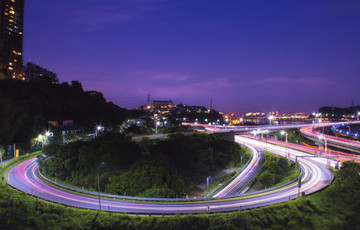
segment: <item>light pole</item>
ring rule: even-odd
[[[99,132],[103,131],[104,129],[104,127],[100,125],[96,127],[95,130],[95,137],[98,136]]]
[[[101,204],[100,189],[100,184],[99,175],[99,171],[100,167],[105,163],[103,162],[101,162],[97,168],[97,175],[98,189],[99,204],[99,209],[101,212]]]
[[[321,123],[322,121],[321,117],[322,119],[322,113],[317,113],[316,116],[318,119],[318,123]],[[321,118],[318,118],[319,117]]]
[[[207,195],[209,192],[209,182],[211,178],[211,176],[208,176],[207,179]]]
[[[45,139],[45,144],[49,144],[50,143],[49,138],[49,137],[53,137],[53,133],[49,131],[46,131],[45,134],[46,135],[42,137],[47,139]]]
[[[158,120],[155,124],[156,128],[156,138],[158,135],[158,127],[160,124],[160,123]]]
[[[325,147],[325,155],[328,155],[328,159],[327,163],[330,167],[330,159],[329,152],[327,150],[327,138],[321,135],[320,137],[319,135],[319,139],[321,140],[324,139]]]
[[[288,133],[283,130],[281,131],[281,135],[285,135],[286,143],[286,148],[285,155],[287,159],[288,157],[287,151],[288,141]]]
[[[357,120],[359,120],[360,114],[360,113],[359,111],[357,115],[359,116],[357,116]]]
[[[46,131],[45,134],[47,137],[52,137],[53,135],[53,133],[49,131]]]
[[[42,134],[41,135],[40,133],[38,137],[41,142],[42,146],[42,150],[44,146],[44,138]]]
[[[266,135],[266,142],[265,151],[267,151],[267,143],[269,135],[268,132],[270,131],[266,130],[264,132]]]

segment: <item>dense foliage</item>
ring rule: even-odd
[[[299,144],[306,143],[304,144],[315,146],[315,142],[304,137],[303,137],[299,131],[300,130],[294,129],[289,129],[291,130],[287,130],[288,136],[288,143],[292,143]],[[282,136],[281,131],[279,131],[275,134],[278,140],[285,142],[285,135],[283,135]]]
[[[31,138],[36,136],[38,131],[46,127],[47,121],[54,120],[75,120],[76,125],[93,126],[98,122],[102,122],[108,126],[120,124],[130,112],[117,106],[110,102],[107,102],[101,93],[94,91],[84,91],[80,82],[74,80],[71,85],[66,82],[59,85],[53,84],[49,81],[38,79],[28,82],[8,79],[10,80],[0,80],[0,145],[29,142]]]
[[[156,230],[181,229],[195,230],[199,229],[220,229],[224,230],[237,229],[357,229],[360,224],[360,193],[360,165],[352,162],[345,162],[337,174],[335,182],[327,189],[316,194],[285,203],[252,210],[236,212],[227,214],[215,214],[209,215],[205,214],[167,217],[149,217],[129,216],[125,214],[109,213],[72,208],[50,203],[34,198],[7,186],[4,182],[0,183],[0,229],[104,229],[139,230],[152,229]]]
[[[185,196],[188,187],[203,180],[207,176],[225,167],[232,161],[237,161],[246,149],[241,149],[239,145],[221,138],[216,135],[199,134],[191,135],[174,134],[165,139],[155,140],[144,139],[139,141],[133,141],[121,134],[106,134],[106,133],[88,142],[75,142],[65,146],[57,145],[51,145],[44,150],[49,160],[40,158],[41,168],[45,174],[81,187],[96,188],[96,174],[98,169],[101,176],[101,186],[102,190],[109,193],[142,196],[157,196],[166,197]]]
[[[285,158],[283,157],[279,157],[269,153],[265,152],[265,161],[263,165],[260,173],[256,179],[256,182],[260,182],[261,184],[261,188],[267,187],[268,188],[276,184],[285,177],[294,172],[294,163],[290,162]]]
[[[147,135],[160,134],[164,133],[166,134],[180,132],[189,132],[194,131],[193,127],[187,126],[183,126],[179,120],[170,120],[168,124],[161,126],[156,127],[155,121],[151,119],[147,119],[145,124],[129,124],[125,123],[120,126],[120,131],[128,136],[136,137],[134,136],[142,136]]]

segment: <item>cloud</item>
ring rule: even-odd
[[[188,76],[184,75],[167,74],[166,74],[160,74],[153,76],[152,79],[157,80],[173,80],[177,82],[182,82],[187,80],[188,78]]]

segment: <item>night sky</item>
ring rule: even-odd
[[[215,110],[239,113],[249,111],[312,112],[323,106],[345,107],[360,103],[360,1],[356,0],[262,0],[63,0],[26,0],[24,39],[24,62],[30,60],[54,71],[61,82],[75,80],[81,81],[85,90],[96,90],[102,92],[107,99],[122,107],[132,108],[146,103],[149,91],[153,100],[172,100],[176,103],[209,106],[212,97]]]

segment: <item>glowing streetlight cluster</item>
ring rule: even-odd
[[[95,137],[99,135],[100,132],[104,131],[104,126],[100,125],[97,125],[95,129]]]
[[[53,137],[53,132],[47,131],[45,131],[44,134],[39,134],[38,137],[38,141],[41,142],[42,148],[43,150],[44,145],[48,140],[49,137]]]

